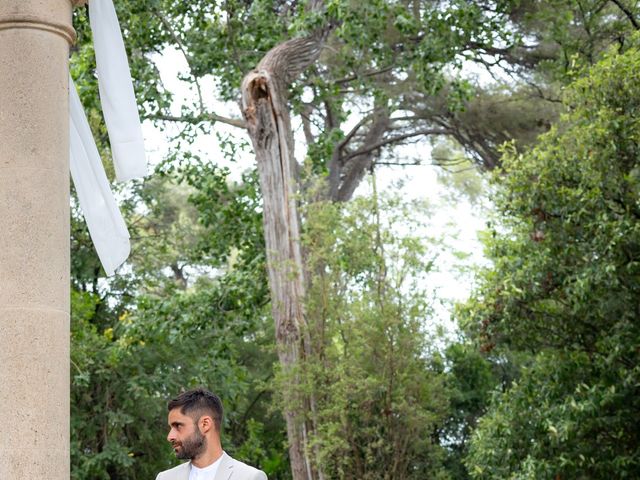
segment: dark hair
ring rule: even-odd
[[[221,427],[223,415],[223,408],[222,403],[219,397],[211,392],[203,388],[197,388],[183,392],[173,399],[168,404],[168,412],[178,407],[183,415],[190,415],[196,422],[203,414],[210,414],[214,422],[217,431],[221,433]]]

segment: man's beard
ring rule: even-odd
[[[178,459],[194,459],[206,449],[206,437],[196,428],[193,434],[189,437],[185,439],[179,444],[181,448],[178,450],[174,449]]]

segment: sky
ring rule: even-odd
[[[426,236],[446,238],[446,247],[437,249],[436,270],[427,276],[425,288],[434,292],[439,301],[434,304],[435,316],[424,326],[430,331],[443,330],[447,336],[454,336],[457,328],[451,319],[452,302],[464,300],[470,293],[473,282],[472,267],[486,263],[477,233],[485,227],[485,211],[481,206],[471,204],[467,198],[460,196],[451,202],[451,194],[438,179],[438,167],[431,165],[431,146],[425,141],[400,147],[395,151],[398,159],[420,159],[423,164],[402,167],[396,166],[380,167],[376,176],[378,191],[396,192],[402,183],[402,195],[408,200],[426,201],[431,207],[432,214],[424,220]],[[169,48],[155,58],[164,86],[175,94],[172,113],[179,115],[182,104],[192,104],[196,95],[187,84],[178,78],[188,72],[188,66],[180,52]],[[250,149],[238,157],[235,162],[228,161],[220,153],[220,147],[215,134],[200,134],[189,148],[194,153],[231,169],[231,179],[239,180],[242,172],[251,168],[255,160]],[[179,133],[179,125],[170,125],[165,130],[161,130],[146,120],[142,126],[150,166],[155,166],[168,155],[173,145],[170,139]],[[240,118],[240,109],[236,104],[220,102],[216,97],[215,78],[206,78],[201,84],[203,99],[209,110],[223,116]],[[220,134],[231,134],[240,139],[249,140],[240,129],[219,123],[214,127]],[[300,140],[296,140],[296,155],[299,159],[304,153],[304,145],[301,127],[293,122],[294,134]],[[370,189],[370,182],[362,182],[355,195],[367,195]],[[463,261],[453,253],[457,251],[468,255]]]

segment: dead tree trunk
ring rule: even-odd
[[[322,474],[311,460],[308,445],[308,429],[305,420],[313,406],[313,399],[301,393],[296,370],[310,349],[304,309],[305,285],[298,210],[296,200],[297,186],[293,136],[287,102],[287,88],[300,73],[317,59],[328,30],[306,38],[293,39],[280,44],[267,53],[255,70],[246,75],[242,84],[242,108],[257,160],[263,199],[264,232],[266,244],[268,274],[279,359],[284,373],[290,377],[292,384],[284,390],[285,410],[291,466],[294,480],[322,480]]]

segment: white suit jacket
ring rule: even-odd
[[[267,476],[264,472],[232,458],[224,452],[214,480],[267,480]],[[188,480],[191,468],[191,463],[187,462],[173,468],[159,473],[155,480]]]

